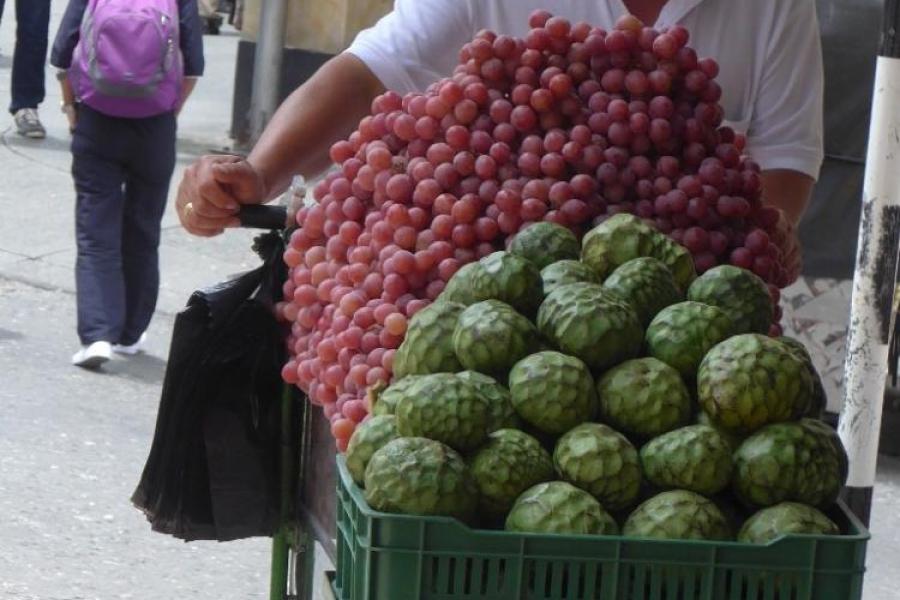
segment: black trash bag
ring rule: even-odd
[[[255,248],[265,262],[262,266],[216,286],[195,292],[176,318],[152,447],[131,502],[145,513],[153,529],[186,540],[231,540],[256,536],[271,536],[278,526],[280,493],[281,369],[285,359],[284,330],[274,317],[274,303],[279,299],[286,272],[282,259],[284,244],[280,234],[273,232],[257,237]]]

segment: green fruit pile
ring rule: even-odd
[[[417,515],[454,516],[473,525],[527,533],[611,535],[673,539],[737,540],[748,543],[767,543],[785,533],[839,534],[838,528],[827,515],[846,477],[847,457],[835,432],[813,417],[822,409],[821,384],[805,349],[794,340],[769,338],[757,333],[771,321],[772,308],[766,287],[754,274],[729,267],[714,268],[697,278],[688,256],[640,220],[620,214],[586,234],[581,248],[566,229],[541,222],[518,233],[507,252],[496,252],[457,271],[435,303],[416,314],[395,357],[394,381],[389,387],[369,389],[372,416],[356,429],[347,449],[346,467],[376,510]]]

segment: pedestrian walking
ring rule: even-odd
[[[204,68],[201,25],[196,0],[69,0],[51,55],[51,63],[60,70],[64,102],[75,102],[64,108],[74,132],[72,144],[72,171],[76,193],[76,232],[78,249],[76,267],[78,333],[82,346],[72,359],[73,365],[94,368],[109,360],[113,351],[125,354],[140,353],[155,308],[159,286],[158,251],[160,227],[175,162],[176,118]]]
[[[48,34],[50,14],[50,0],[15,0],[16,24],[16,36],[11,81],[11,101],[9,107],[10,112],[13,116],[18,133],[26,138],[41,139],[46,137],[46,132],[39,118],[38,107],[45,99],[45,66],[48,43]],[[5,0],[0,0],[0,17],[2,17]]]

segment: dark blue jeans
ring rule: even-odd
[[[15,0],[16,16],[16,42],[13,59],[10,112],[14,113],[22,108],[36,108],[45,98],[45,66],[47,55],[50,12],[50,0]],[[0,0],[0,16],[2,16],[5,0]]]
[[[104,341],[129,345],[135,343],[150,323],[157,301],[159,285],[158,251],[161,223],[175,162],[176,119],[173,113],[142,119],[125,119],[106,116],[81,104],[72,144],[72,171],[77,195],[76,212],[77,257],[76,270],[78,333],[82,344]]]

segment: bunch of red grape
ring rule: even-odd
[[[285,380],[300,386],[314,403],[323,405],[341,451],[367,413],[366,390],[373,384],[390,381],[394,354],[404,337],[409,318],[439,295],[447,281],[463,265],[503,247],[521,229],[542,220],[560,223],[580,235],[614,213],[629,212],[639,216],[692,251],[699,272],[729,262],[756,272],[776,289],[787,280],[779,248],[771,242],[779,212],[761,205],[759,167],[742,154],[743,138],[724,126],[715,60],[698,58],[681,26],[658,32],[625,15],[611,32],[537,11],[530,17],[531,30],[523,40],[483,30],[462,48],[452,77],[437,82],[422,94],[383,93],[350,137],[333,145],[330,156],[340,167],[314,188],[315,204],[300,209],[285,260],[291,269],[280,314],[293,325],[289,343],[293,357],[283,370]]]

